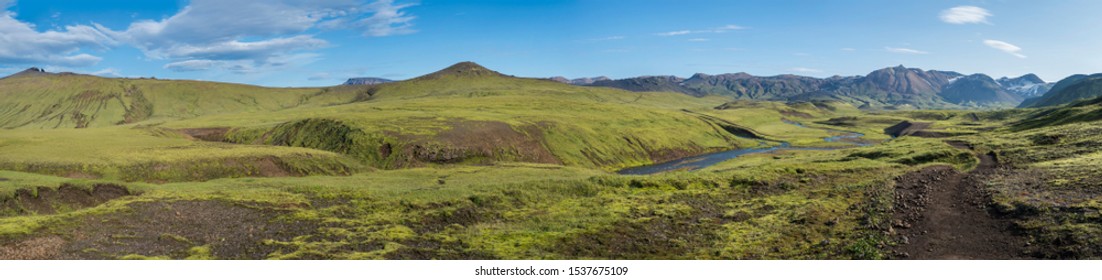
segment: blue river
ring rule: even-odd
[[[678,170],[685,170],[690,171],[705,168],[741,156],[750,154],[765,153],[786,150],[832,150],[846,148],[846,147],[829,148],[823,147],[792,147],[788,142],[780,142],[778,145],[770,147],[761,147],[737,149],[706,154],[678,159],[671,161],[656,164],[634,167],[623,169],[617,172],[618,174],[629,175],[646,175]],[[823,129],[833,133],[839,134],[822,139],[826,142],[840,142],[853,144],[853,146],[866,146],[870,144],[854,140],[856,140],[866,135],[860,133],[828,129]],[[806,127],[802,123],[786,120],[783,122],[802,127]],[[761,142],[761,146],[769,145],[765,142]]]

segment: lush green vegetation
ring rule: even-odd
[[[862,111],[842,102],[776,103],[700,98],[674,93],[639,93],[603,88],[577,87],[549,81],[507,77],[474,65],[462,64],[410,81],[375,86],[314,89],[272,89],[196,82],[106,79],[67,75],[17,77],[0,80],[0,110],[0,142],[0,198],[0,249],[13,243],[60,237],[68,258],[164,259],[276,258],[281,259],[452,259],[471,258],[550,259],[886,259],[896,176],[932,165],[949,165],[965,171],[978,163],[971,152],[951,147],[942,139],[886,136],[883,130],[902,121],[929,122],[931,131],[976,144],[981,152],[994,151],[1016,171],[1002,173],[988,186],[1001,210],[1021,216],[1021,224],[1039,244],[1073,244],[1051,250],[1055,257],[1096,257],[1098,212],[1099,120],[1090,118],[1099,111],[1096,104],[1083,104],[1062,115],[1038,110],[972,111]],[[779,141],[807,149],[748,155],[699,170],[640,176],[616,175],[611,171],[714,151],[773,145]],[[862,132],[867,146],[822,140],[846,132]],[[104,186],[124,186],[126,196],[103,196]]]

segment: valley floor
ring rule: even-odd
[[[801,116],[781,115],[788,107],[780,107],[765,118],[746,118],[750,108],[710,111],[708,116],[738,124],[768,141],[781,141],[804,147],[819,145],[817,149],[792,149],[745,155],[691,171],[678,170],[650,175],[618,175],[605,168],[579,165],[486,160],[388,169],[371,167],[338,152],[298,147],[203,142],[151,127],[90,129],[81,131],[15,131],[0,136],[0,164],[10,171],[0,171],[0,259],[1031,259],[1097,258],[1102,252],[1102,191],[1098,180],[1100,123],[1075,121],[1037,127],[1016,127],[1031,111],[1009,112],[916,111],[881,113],[852,112]],[[60,142],[98,134],[102,141],[128,141],[153,164],[127,161],[124,147],[98,157],[52,149]],[[857,131],[866,135],[867,147],[821,142],[833,131]],[[923,124],[892,139],[883,132],[903,121]],[[285,172],[267,172],[252,163],[259,159]],[[69,149],[93,149],[103,142],[92,142]],[[812,127],[793,126],[791,119]],[[138,130],[144,137],[127,137]]]

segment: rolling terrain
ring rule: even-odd
[[[105,78],[29,70],[0,81],[0,259],[788,259],[1097,258],[1102,252],[1098,171],[1102,98],[1038,109],[960,110],[968,102],[1004,107],[1025,96],[988,77],[898,67],[850,78],[753,77],[748,75],[654,77],[626,82],[631,91],[609,87],[599,78],[586,87],[545,79],[517,78],[466,61],[411,80],[320,88],[272,88],[194,81]],[[619,175],[617,171],[717,152],[775,147],[784,143],[788,148],[746,154],[699,166],[646,175]],[[922,108],[956,104],[958,110],[862,110],[906,104]],[[938,226],[943,219],[963,226]]]

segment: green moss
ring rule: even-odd
[[[184,259],[191,260],[211,260],[215,259],[212,254],[210,246],[206,245],[207,246],[198,246],[190,248],[187,253],[189,255]]]

